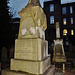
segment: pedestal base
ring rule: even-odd
[[[54,75],[55,71],[55,66],[53,65],[47,69],[43,74],[32,74],[24,72],[21,72],[9,70],[7,69],[8,70],[3,70],[2,73],[2,75]]]
[[[14,70],[19,71],[26,72],[34,74],[43,74],[50,66],[50,57],[47,57],[45,60],[41,61],[29,61],[23,60],[11,59],[11,63],[10,70]]]

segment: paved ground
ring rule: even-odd
[[[56,70],[55,75],[75,75],[75,69],[70,69],[72,70],[67,70],[65,71],[67,72],[63,73],[59,71],[57,71]]]
[[[73,69],[69,71],[66,71],[64,75],[75,75],[75,69]]]
[[[55,75],[63,75],[65,74],[59,71],[57,71],[56,70]]]

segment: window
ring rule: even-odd
[[[54,12],[54,4],[50,4],[50,12]]]
[[[50,16],[50,24],[54,24],[54,16]]]
[[[63,18],[63,24],[66,25],[66,18]]]
[[[70,6],[70,12],[72,15],[73,11],[72,6]]]
[[[71,35],[74,35],[74,30],[71,30]]]
[[[63,35],[66,36],[68,32],[67,33],[67,29],[64,29],[63,31]]]
[[[66,14],[66,7],[63,7],[62,10],[62,14]]]
[[[71,19],[71,24],[73,24],[73,17],[69,18]]]

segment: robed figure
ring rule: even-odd
[[[20,25],[18,38],[38,38],[45,39],[45,33],[44,32],[46,29],[47,28],[46,17],[42,8],[41,8],[39,0],[29,0],[29,1],[26,7],[22,9],[19,13],[19,14],[21,17]]]

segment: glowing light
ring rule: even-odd
[[[63,24],[66,25],[66,18],[63,18]]]
[[[64,29],[63,31],[63,35],[66,36],[68,32],[67,33],[67,29]]]
[[[71,35],[74,35],[74,31],[72,29],[71,31]]]

